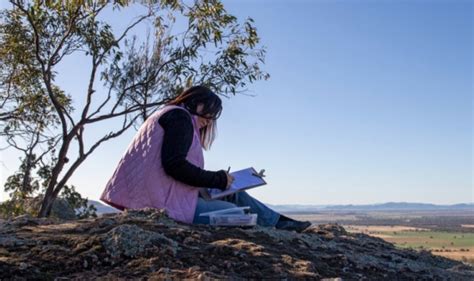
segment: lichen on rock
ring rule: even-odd
[[[111,214],[97,218],[68,221],[39,219],[26,216],[0,222],[0,280],[18,279],[51,280],[71,279],[86,280],[99,278],[108,280],[151,279],[156,280],[193,279],[240,280],[244,279],[293,280],[297,279],[316,280],[392,280],[474,280],[474,270],[472,266],[424,252],[418,252],[396,248],[392,243],[363,234],[347,233],[342,226],[333,224],[315,225],[301,233],[280,230],[270,227],[256,226],[252,228],[222,227],[183,224],[168,217],[165,211],[148,208]]]
[[[104,234],[105,239],[103,245],[107,252],[113,258],[117,258],[122,255],[133,258],[156,252],[157,254],[167,252],[175,256],[178,250],[178,244],[173,240],[168,238],[162,234],[145,230],[135,225],[122,224],[116,227]]]

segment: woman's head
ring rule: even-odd
[[[185,90],[167,105],[180,105],[187,109],[192,114],[198,116],[198,124],[200,132],[200,137],[203,148],[209,149],[216,136],[217,131],[216,122],[222,111],[222,101],[217,95],[208,88],[204,86],[194,86]]]

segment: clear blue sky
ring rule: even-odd
[[[251,93],[257,97],[239,96],[224,101],[224,112],[218,123],[219,135],[211,151],[205,153],[207,169],[215,170],[228,168],[238,169],[250,166],[267,169],[267,185],[249,192],[265,203],[280,204],[361,204],[391,201],[423,202],[448,204],[473,201],[472,123],[473,61],[472,49],[473,27],[473,1],[223,1],[228,11],[242,20],[249,16],[254,19],[260,36],[268,51],[265,68],[272,76],[270,80],[250,85]],[[102,147],[81,166],[71,181],[84,196],[97,200],[134,133],[130,131]],[[74,98],[83,99],[83,94],[76,89],[85,87],[87,77],[78,74],[89,65],[69,61],[63,67],[61,80]],[[2,152],[1,184],[18,166],[14,152]],[[107,127],[99,127],[90,132],[106,131]],[[2,192],[0,200],[6,199],[6,194]]]

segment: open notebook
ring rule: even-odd
[[[211,198],[214,199],[218,198],[238,192],[244,190],[267,184],[263,178],[263,174],[261,171],[260,176],[257,172],[253,167],[244,169],[230,173],[234,177],[234,181],[229,189],[222,191],[218,189],[213,188],[209,188],[208,192]]]

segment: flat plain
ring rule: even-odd
[[[337,223],[343,226],[348,232],[357,233],[363,233],[380,238],[392,243],[401,248],[410,248],[419,251],[429,251],[433,254],[474,264],[474,213],[464,211],[436,210],[432,211],[426,210],[421,211],[417,210],[405,210],[403,211],[324,211],[312,212],[284,213],[294,218],[302,220],[309,220],[314,224],[333,223]]]

